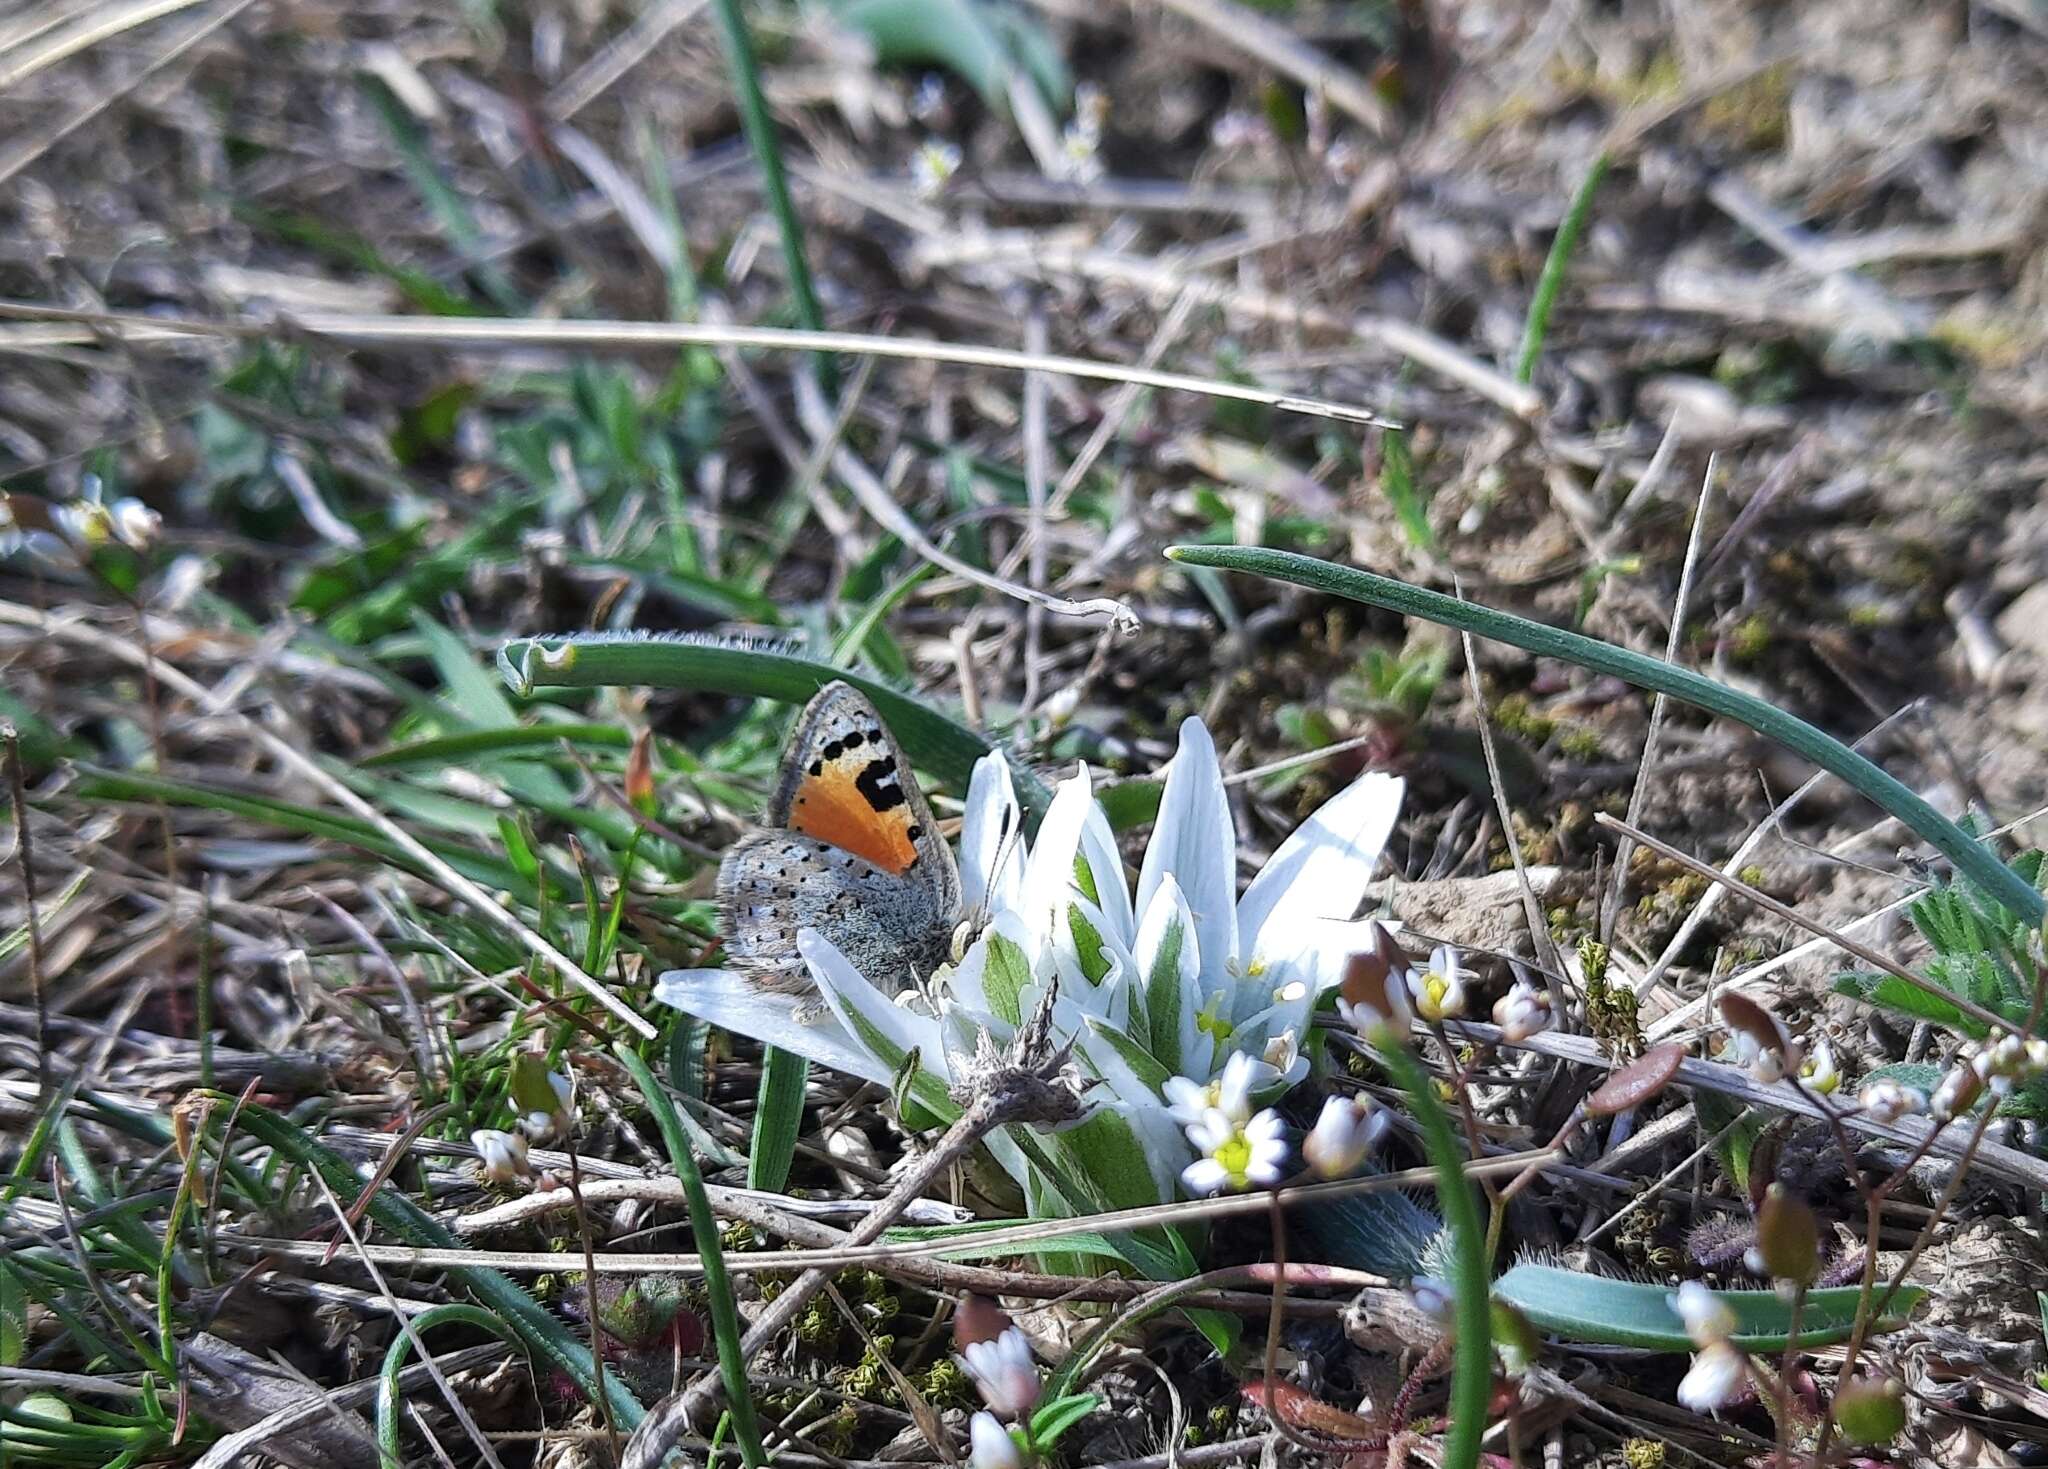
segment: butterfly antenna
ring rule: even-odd
[[[969,917],[973,932],[978,934],[993,917],[990,905],[995,886],[995,880],[1018,850],[1022,840],[1021,824],[1016,821],[1014,808],[1005,808],[1003,815],[1003,825],[994,859],[990,866],[982,895]]]

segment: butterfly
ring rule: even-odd
[[[717,894],[726,936],[726,965],[763,990],[801,995],[816,989],[797,951],[797,932],[808,927],[826,938],[877,988],[889,994],[921,983],[954,956],[963,914],[959,869],[901,748],[868,697],[843,681],[822,686],[800,715],[784,753],[778,781],[760,827],[729,848],[720,865]]]

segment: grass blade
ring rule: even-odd
[[[1487,1260],[1486,1233],[1472,1184],[1464,1175],[1465,1159],[1450,1120],[1436,1096],[1432,1078],[1413,1054],[1400,1045],[1386,1045],[1373,1052],[1407,1095],[1428,1155],[1438,1174],[1438,1200],[1448,1233],[1448,1255],[1454,1299],[1454,1359],[1442,1469],[1474,1469],[1487,1423],[1492,1378],[1491,1297]]]
[[[761,84],[758,60],[739,0],[713,0],[744,131],[762,179],[764,193],[777,222],[794,299],[795,314],[800,325],[807,330],[824,330],[824,318],[808,263],[801,223],[790,195],[779,144]],[[830,358],[819,358],[823,385],[829,392],[833,386]]]
[[[588,1399],[595,1400],[600,1385],[590,1350],[521,1287],[495,1269],[459,1265],[450,1273],[510,1330],[536,1359],[563,1372]],[[318,1171],[339,1198],[353,1201],[363,1186],[352,1164],[284,1117],[252,1102],[241,1107],[239,1126],[301,1167]],[[377,1223],[404,1243],[423,1248],[461,1250],[466,1244],[397,1190],[386,1185],[373,1193],[368,1210]],[[638,1425],[647,1411],[616,1374],[606,1374],[602,1383],[612,1417],[623,1429]],[[210,1094],[231,1106],[237,1099],[221,1092]]]
[[[502,646],[497,657],[500,672],[515,693],[525,697],[538,687],[595,687],[633,685],[688,689],[803,703],[827,682],[840,678],[868,694],[911,759],[963,791],[975,762],[994,748],[986,738],[921,701],[869,677],[790,652],[693,637],[616,634],[580,634],[517,639]],[[1035,819],[1050,804],[1051,792],[1027,768],[1013,766],[1017,796]]]
[[[404,1469],[398,1410],[402,1399],[400,1377],[413,1342],[434,1326],[451,1323],[466,1324],[494,1334],[514,1346],[521,1346],[520,1339],[500,1318],[481,1308],[454,1302],[429,1309],[412,1320],[410,1332],[399,1332],[388,1348],[381,1371],[377,1398],[376,1431],[382,1469]]]
[[[1840,741],[1765,702],[1666,661],[1360,570],[1301,555],[1258,547],[1183,545],[1169,548],[1167,556],[1184,564],[1250,573],[1428,620],[1607,674],[1739,722],[1831,772],[1911,828],[1999,901],[2031,924],[2040,924],[2048,912],[2043,896],[1985,846],[1895,778]]]
[[[1530,384],[1548,329],[1549,321],[1569,263],[1590,212],[1593,200],[1611,162],[1605,151],[1596,157],[1573,197],[1554,238],[1532,298],[1514,371],[1517,383]]]
[[[744,1333],[723,1255],[717,1224],[695,1157],[675,1109],[643,1059],[632,1048],[619,1043],[613,1050],[633,1077],[654,1116],[679,1179],[684,1184],[693,1234],[700,1257],[711,1323],[733,1433],[746,1469],[761,1469],[766,1460],[740,1346]]]
[[[777,1193],[785,1187],[801,1130],[810,1063],[803,1057],[771,1046],[764,1050],[761,1082],[748,1162],[748,1187]]]

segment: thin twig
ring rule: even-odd
[[[2009,1033],[2024,1034],[2014,1023],[1964,996],[1939,986],[1894,961],[1742,881],[1606,813],[1596,813],[1595,823],[1625,834],[1642,845],[1704,877],[1726,887],[1760,907],[1835,944],[1844,951],[1922,991],[1949,1003],[1992,1029]]]

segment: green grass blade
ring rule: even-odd
[[[592,1353],[571,1331],[508,1277],[493,1269],[477,1266],[457,1266],[449,1273],[508,1328],[537,1360],[563,1372],[589,1400],[595,1401],[600,1387]],[[362,1190],[362,1180],[349,1162],[284,1117],[251,1102],[241,1107],[238,1126],[301,1167],[317,1171],[340,1199],[353,1200]],[[370,1213],[379,1226],[410,1246],[447,1250],[463,1250],[467,1245],[395,1188],[387,1185],[371,1196]],[[645,1409],[616,1374],[605,1374],[602,1384],[613,1420],[623,1429],[635,1428],[645,1416]],[[212,1093],[226,1107],[236,1104],[234,1096]]]
[[[1168,557],[1186,564],[1263,576],[1445,625],[1604,673],[1739,722],[1831,772],[1913,830],[2013,912],[2036,926],[2048,915],[2044,897],[1986,847],[1903,784],[1840,741],[1764,701],[1667,662],[1613,645],[1352,568],[1297,554],[1257,547],[1180,545],[1168,549]]]
[[[1608,1278],[1550,1265],[1522,1263],[1509,1270],[1493,1286],[1499,1298],[1520,1310],[1531,1324],[1563,1341],[1689,1353],[1697,1349],[1669,1302],[1672,1287]],[[1738,1322],[1732,1341],[1747,1353],[1780,1353],[1791,1344],[1792,1306],[1771,1290],[1713,1291]],[[1807,1291],[1800,1309],[1798,1347],[1811,1349],[1847,1340],[1853,1331],[1862,1291],[1857,1286]],[[1916,1287],[1902,1289],[1896,1298],[1898,1316],[1907,1315],[1927,1294]]]
[[[358,769],[380,769],[418,765],[435,766],[461,765],[480,757],[533,753],[551,758],[558,755],[561,742],[598,748],[629,749],[633,738],[627,730],[616,726],[584,723],[547,723],[506,729],[487,729],[415,741],[378,752],[355,762]]]
[[[401,1375],[413,1342],[437,1325],[452,1323],[468,1325],[491,1333],[515,1346],[523,1345],[517,1335],[500,1318],[478,1307],[454,1302],[429,1309],[412,1320],[410,1332],[400,1331],[388,1348],[381,1371],[377,1405],[376,1431],[382,1469],[405,1469],[400,1434]]]
[[[762,1469],[766,1459],[741,1349],[744,1332],[726,1268],[716,1219],[694,1155],[675,1108],[638,1052],[621,1043],[613,1048],[648,1103],[685,1191],[693,1234],[700,1257],[713,1334],[732,1430],[746,1469]]]
[[[1573,197],[1554,238],[1532,298],[1514,371],[1516,382],[1530,384],[1548,329],[1549,321],[1569,263],[1590,213],[1594,197],[1611,162],[1603,151],[1595,159]]]
[[[793,653],[693,637],[599,633],[526,638],[506,643],[497,655],[500,672],[514,692],[524,697],[540,687],[596,687],[630,685],[689,689],[802,704],[827,682],[841,678],[869,695],[912,761],[964,791],[975,762],[994,748],[986,738],[922,702],[872,678]],[[1051,792],[1026,767],[1012,766],[1018,800],[1036,818],[1050,802]]]
[[[803,1057],[771,1046],[764,1050],[761,1081],[748,1162],[748,1187],[780,1193],[787,1181],[801,1130],[810,1063]]]
[[[792,288],[796,318],[804,329],[824,330],[824,317],[809,265],[800,221],[790,195],[779,143],[761,84],[758,60],[739,0],[713,0],[744,131],[762,179],[764,193],[777,222]],[[829,392],[834,382],[829,358],[819,358],[823,384]]]
[[[415,117],[381,80],[365,72],[357,77],[359,89],[385,129],[408,178],[459,253],[475,263],[476,276],[497,306],[511,315],[523,311],[525,303],[504,273],[494,264],[485,260],[485,240],[464,195],[444,177],[423,130]]]
[[[1449,1118],[1435,1094],[1433,1079],[1412,1053],[1397,1044],[1375,1049],[1375,1054],[1407,1096],[1438,1180],[1438,1204],[1446,1223],[1449,1264],[1454,1301],[1454,1355],[1443,1469],[1474,1469],[1487,1421],[1492,1379],[1491,1292],[1488,1274],[1486,1233],[1473,1186],[1463,1173],[1465,1158]]]
[[[166,803],[218,811],[274,827],[340,843],[423,877],[429,876],[366,822],[285,802],[221,790],[194,783],[84,766],[73,793],[86,800]],[[465,878],[519,894],[530,902],[535,886],[507,861],[463,848],[429,841],[425,844]],[[551,870],[550,874],[559,883],[566,879]]]

